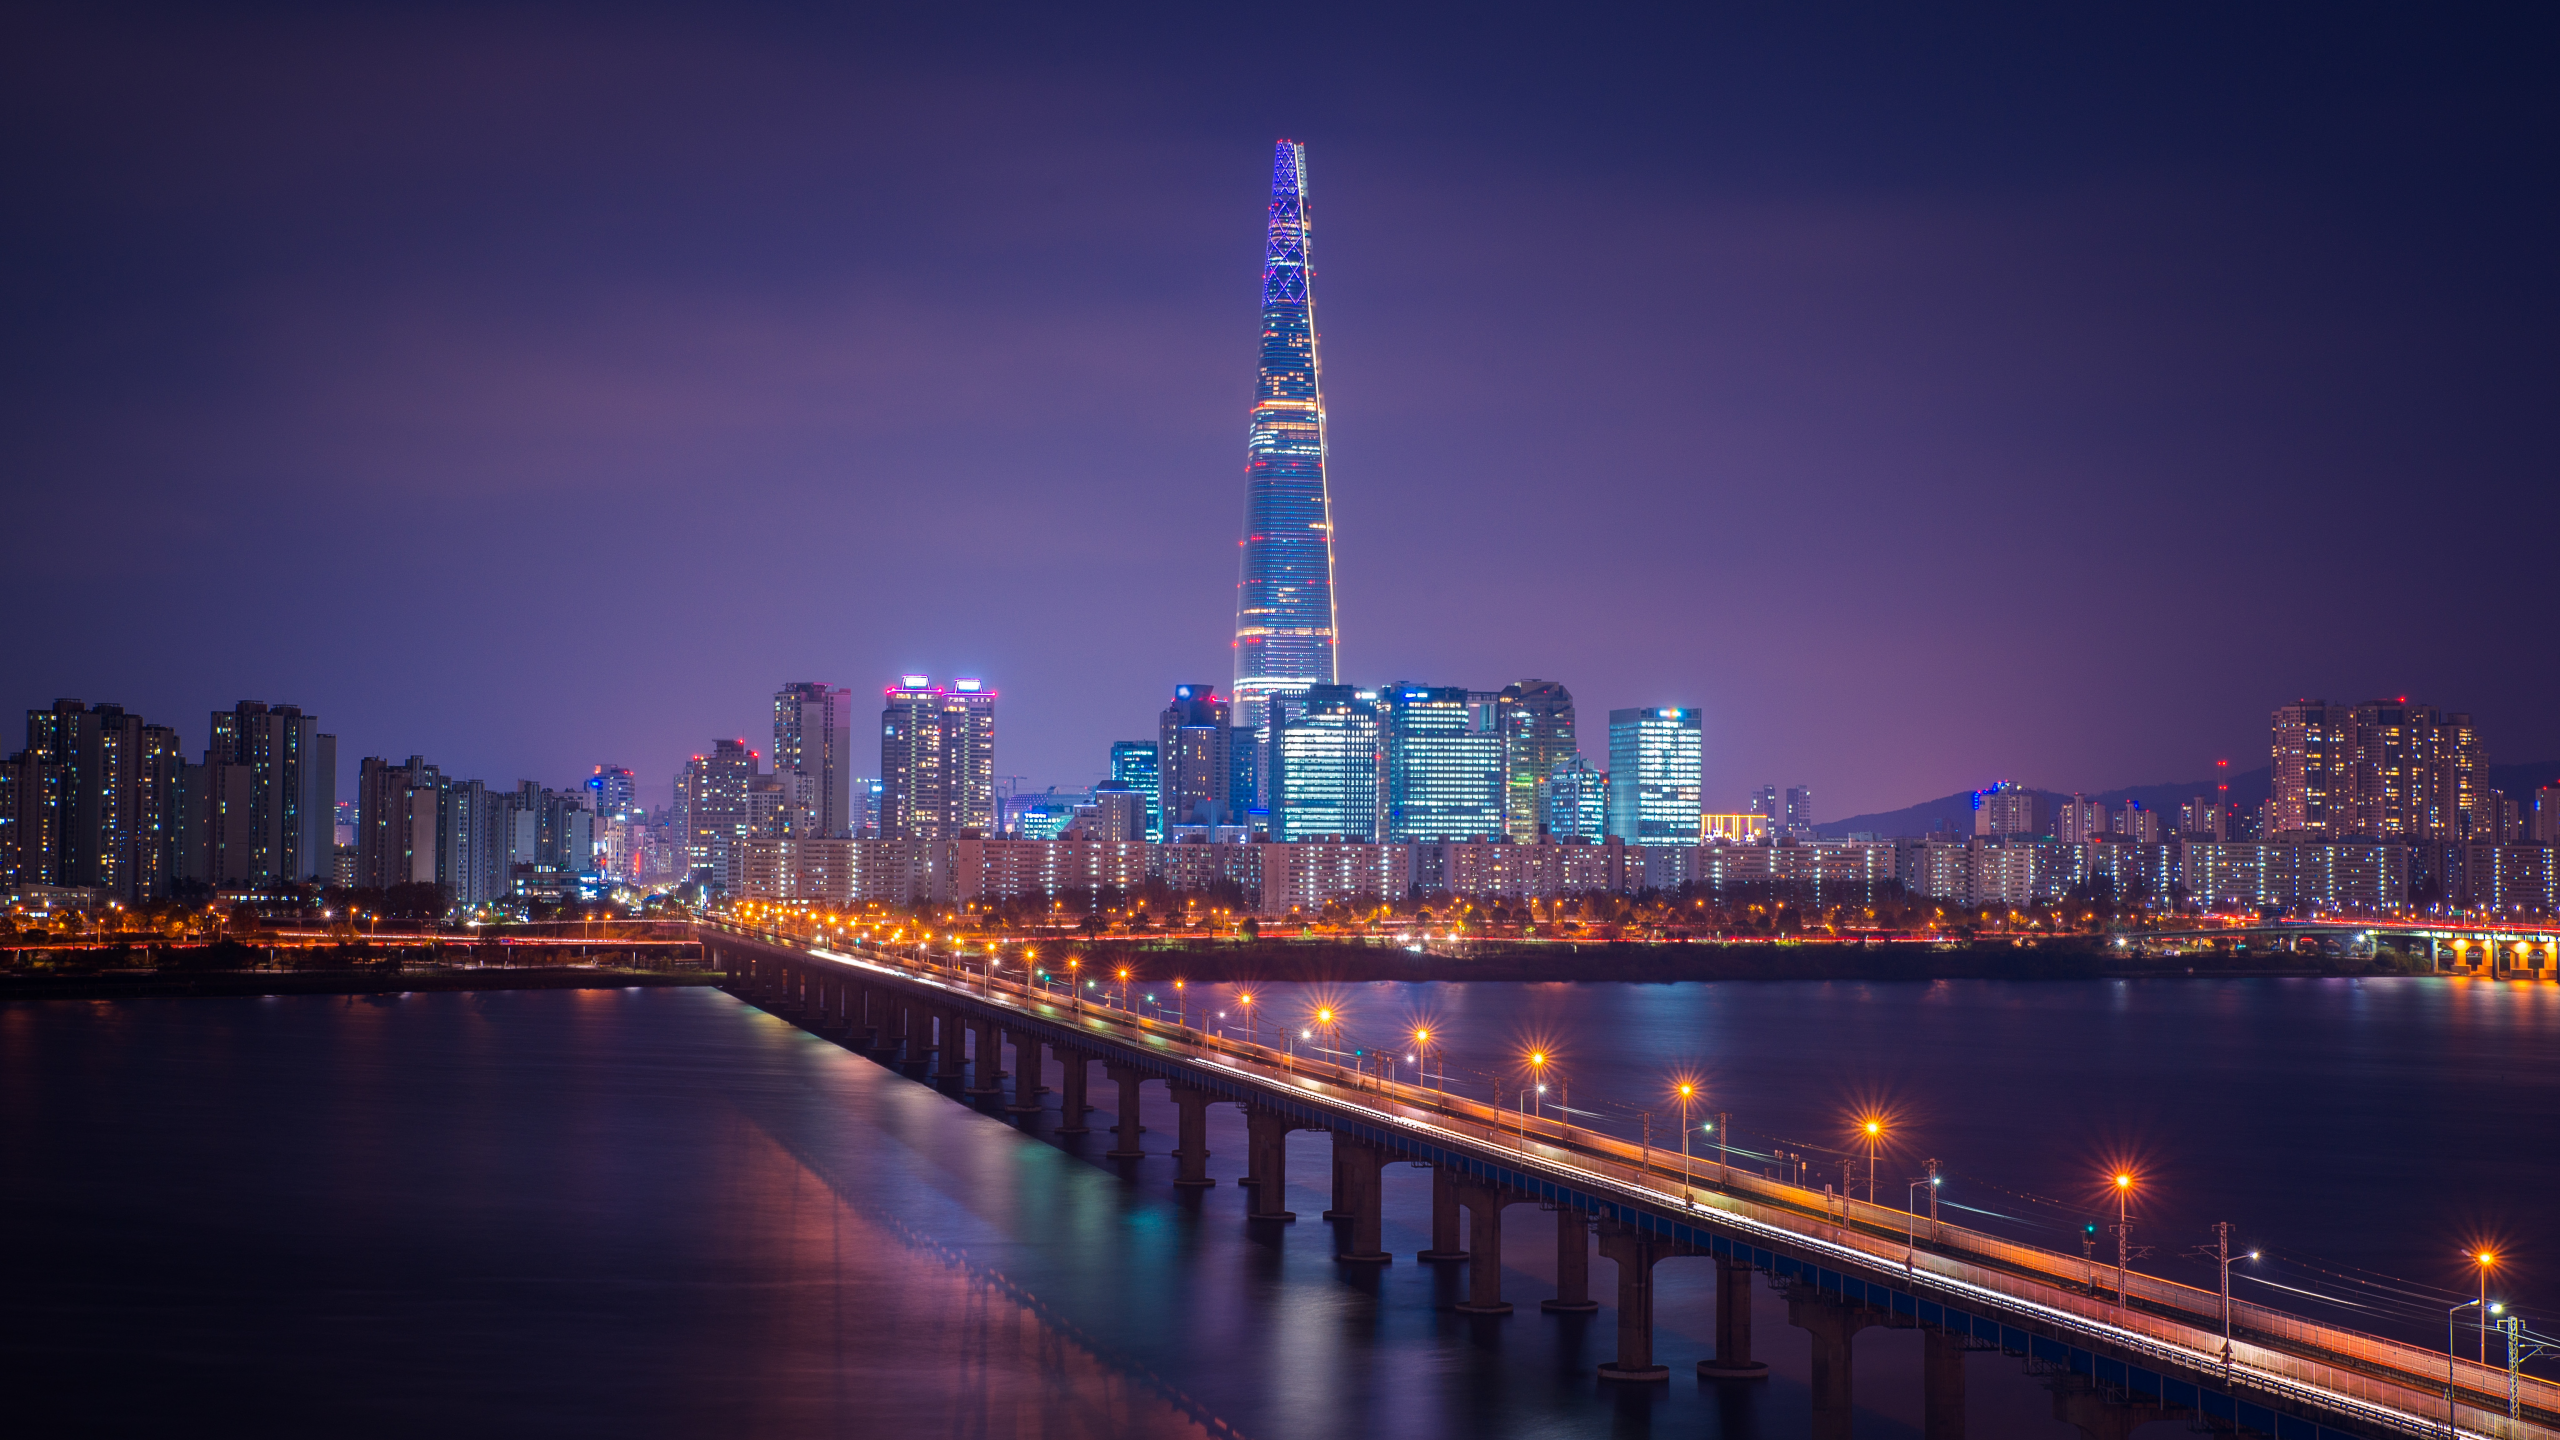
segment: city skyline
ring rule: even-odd
[[[760,70],[772,38],[746,22],[506,35],[379,17],[277,46],[255,10],[177,30],[112,30],[64,13],[32,25],[14,87],[29,226],[10,239],[25,345],[2,433],[27,533],[120,537],[113,585],[72,566],[79,543],[25,553],[1,583],[22,642],[0,710],[76,696],[180,718],[251,695],[295,697],[380,753],[568,784],[609,758],[652,787],[709,735],[756,735],[776,675],[860,688],[912,668],[987,676],[1008,688],[1009,770],[1075,784],[1180,680],[1221,675],[1232,630],[1236,417],[1249,409],[1264,154],[1284,134],[1324,156],[1326,384],[1347,649],[1338,676],[1443,685],[1553,674],[1592,712],[1674,702],[1701,708],[1709,795],[1790,777],[1850,814],[2010,778],[2062,790],[2186,778],[2254,753],[2266,695],[2458,695],[2509,757],[2560,755],[2560,678],[2533,664],[2528,547],[2554,519],[2537,416],[2555,378],[2541,174],[2549,103],[2509,39],[2253,20],[2202,49],[2166,14],[2094,34],[2091,21],[1893,18],[1845,63],[1813,22],[1673,21],[1641,44],[1364,24],[1365,62],[1318,46],[1288,89],[1228,83],[1248,36],[1211,17],[1183,26],[1027,24],[1038,45],[988,56],[941,23],[801,35],[798,69]],[[190,598],[231,593],[247,556],[307,566],[279,595],[329,596],[335,572],[444,577],[442,609],[296,600],[205,643]],[[617,662],[587,666],[576,726],[547,706],[490,704],[503,644],[531,616],[569,619]],[[2384,587],[2354,567],[2414,484],[2459,570]],[[489,515],[547,545],[437,546],[376,560],[365,537]],[[360,95],[314,78],[387,65],[396,78]],[[555,86],[588,97],[578,124],[545,118]],[[2178,677],[2175,707],[2114,697]],[[272,112],[216,103],[244,87],[278,97]],[[484,76],[474,55],[522,53],[525,69]],[[1962,96],[1992,93],[2005,118],[1987,129]]]

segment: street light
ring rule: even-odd
[[[2117,1297],[2117,1307],[2120,1313],[2126,1309],[2126,1275],[2129,1256],[2129,1234],[2128,1205],[2135,1178],[2128,1172],[2119,1171],[2114,1177],[2114,1184],[2119,1206],[2119,1216],[2116,1228],[2119,1255]]]
[[[1177,1025],[1187,1029],[1187,1000],[1184,980],[1177,978],[1174,984],[1177,994]]]
[[[1874,1205],[1876,1197],[1876,1163],[1878,1146],[1883,1129],[1883,1122],[1879,1117],[1869,1116],[1861,1124],[1868,1151],[1869,1167],[1869,1203]]]
[[[1248,1032],[1248,1044],[1256,1044],[1252,1008],[1256,998],[1248,991],[1239,995],[1239,1002],[1245,1012]]]
[[[2485,1366],[2485,1352],[2486,1318],[2489,1313],[2485,1295],[2486,1277],[2497,1262],[2498,1256],[2492,1251],[2483,1247],[2471,1257],[2477,1271],[2479,1288],[2478,1303],[2483,1307],[2479,1322],[2479,1362]]]
[[[1430,1082],[1427,1068],[1431,1033],[1427,1026],[1417,1026],[1413,1032],[1420,1063],[1422,1083],[1427,1086]]]
[[[1942,1181],[1936,1173],[1912,1179],[1907,1187],[1906,1202],[1906,1273],[1914,1270],[1916,1258],[1916,1192],[1924,1185],[1931,1188],[1933,1203],[1935,1198],[1935,1189]]]
[[[1536,1098],[1534,1102],[1539,1119],[1543,1116],[1544,1071],[1548,1058],[1544,1052],[1539,1050],[1532,1050],[1527,1057],[1532,1070],[1535,1083]]]
[[[1127,967],[1123,966],[1117,970],[1117,976],[1121,989],[1121,997],[1120,1006],[1124,1011],[1128,1010],[1128,984],[1130,973]]]
[[[1688,1191],[1691,1183],[1689,1120],[1690,1106],[1696,1091],[1695,1083],[1685,1080],[1678,1083],[1677,1092],[1682,1114],[1682,1148],[1684,1195],[1684,1204],[1689,1203]]]
[[[2446,1395],[2448,1426],[2447,1435],[2458,1435],[2456,1420],[2456,1393],[2455,1318],[2462,1309],[2477,1307],[2483,1311],[2481,1323],[2484,1331],[2483,1352],[2485,1356],[2485,1323],[2487,1314],[2502,1313],[2503,1305],[2490,1305],[2482,1298],[2460,1303],[2448,1308],[2448,1365]],[[2495,1263],[2493,1254],[2489,1263]]]

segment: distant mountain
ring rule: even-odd
[[[1861,815],[1815,826],[1818,836],[1838,839],[1855,832],[1887,836],[1920,836],[1942,829],[1969,835],[1973,824],[1972,792],[1962,792],[1897,810]],[[2213,793],[2216,782],[2208,779],[2194,782],[2142,785],[2084,794],[2084,798],[2099,801],[2113,808],[2138,799],[2145,808],[2162,812],[2174,826],[2178,806],[2200,795]],[[2528,804],[2534,787],[2560,782],[2560,761],[2492,766],[2488,769],[2490,786]],[[2229,798],[2245,809],[2255,808],[2269,797],[2272,767],[2263,766],[2231,775]],[[2069,799],[2068,792],[2037,791],[2050,803]]]

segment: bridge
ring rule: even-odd
[[[1695,1363],[1702,1379],[1745,1384],[1768,1373],[1752,1355],[1750,1284],[1755,1271],[1785,1297],[1790,1324],[1811,1336],[1812,1434],[1819,1440],[1851,1436],[1851,1338],[1875,1326],[1922,1332],[1925,1436],[1937,1440],[1964,1436],[1964,1353],[1998,1350],[2048,1379],[2056,1415],[2095,1440],[2119,1440],[2144,1423],[2179,1418],[2197,1430],[2315,1440],[2414,1435],[2560,1440],[2560,1385],[2135,1273],[2118,1276],[2088,1260],[1700,1160],[1685,1171],[1666,1154],[1581,1128],[1511,1116],[1478,1102],[978,973],[713,921],[698,926],[705,956],[739,997],[1018,1116],[1042,1111],[1046,1058],[1060,1063],[1060,1134],[1086,1134],[1092,1065],[1117,1089],[1112,1159],[1138,1160],[1141,1087],[1167,1084],[1178,1115],[1172,1186],[1208,1187],[1206,1109],[1236,1104],[1247,1118],[1248,1224],[1288,1223],[1285,1138],[1293,1129],[1329,1132],[1337,1260],[1346,1266],[1393,1263],[1381,1244],[1381,1173],[1392,1162],[1433,1169],[1432,1242],[1419,1261],[1468,1264],[1465,1314],[1507,1315],[1501,1260],[1507,1208],[1533,1205],[1554,1215],[1558,1291],[1541,1309],[1588,1313],[1590,1251],[1615,1262],[1616,1355],[1597,1372],[1604,1381],[1640,1384],[1669,1378],[1653,1347],[1653,1266],[1696,1257],[1716,1268],[1715,1353]]]
[[[2193,926],[2140,932],[2136,938],[2142,942],[2252,940],[2291,949],[2306,940],[2326,949],[2353,952],[2389,941],[2414,953],[2423,952],[2438,973],[2505,979],[2549,980],[2560,976],[2560,925],[2520,921],[2424,919],[2302,919],[2280,918],[2217,926]]]

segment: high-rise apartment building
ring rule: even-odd
[[[2088,842],[2110,833],[2108,808],[2101,802],[2087,800],[2077,792],[2058,806],[2054,821],[2053,834],[2058,841],[2075,844]]]
[[[1237,823],[1230,798],[1234,776],[1232,751],[1235,735],[1229,703],[1211,684],[1177,685],[1168,706],[1159,714],[1159,811],[1166,826],[1225,826]]]
[[[587,783],[590,812],[601,818],[635,820],[643,816],[636,796],[636,782],[633,772],[626,767],[597,765]]]
[[[246,877],[251,883],[326,883],[332,874],[334,849],[335,737],[318,732],[316,718],[303,715],[297,707],[243,701],[230,712],[214,712],[206,764],[244,767],[249,772],[252,801],[248,841],[256,850]]]
[[[92,709],[75,700],[60,700],[50,709],[27,712],[27,748],[11,761],[7,784],[17,803],[0,797],[0,825],[12,833],[0,838],[0,872],[19,883],[87,887],[128,902],[161,895],[176,873],[183,834],[183,765],[175,732],[105,703]]]
[[[771,772],[781,779],[790,800],[807,811],[817,835],[827,838],[848,838],[861,823],[854,817],[851,791],[850,690],[812,682],[797,682],[785,685],[774,697],[774,743]]]
[[[748,794],[758,771],[759,756],[741,738],[716,740],[709,754],[693,756],[679,784],[679,807],[683,819],[684,866],[693,878],[729,887],[743,861],[742,842],[750,835]]]
[[[1281,706],[1270,744],[1273,791],[1270,834],[1275,842],[1296,842],[1327,838],[1371,842],[1378,840],[1384,824],[1382,797],[1383,738],[1376,696],[1347,685],[1310,685]]]
[[[2004,781],[1973,794],[1973,834],[1986,837],[2030,836],[2044,833],[2040,799],[2032,790]]]
[[[994,769],[994,710],[997,694],[975,678],[956,678],[948,687],[933,685],[927,675],[910,674],[885,691],[881,745],[881,832],[885,838],[911,840],[956,839],[969,832],[988,837],[996,832]]]
[[[1702,803],[1702,716],[1695,707],[1650,707],[1610,711],[1610,835],[1632,845],[1696,845],[1700,842]]]
[[[1540,794],[1562,763],[1579,758],[1572,696],[1562,683],[1528,678],[1503,689],[1494,700],[1494,722],[1503,746],[1504,832],[1513,843],[1534,844],[1541,836],[1545,807]]]
[[[1266,725],[1269,698],[1337,681],[1332,529],[1326,474],[1327,453],[1311,283],[1305,146],[1284,140],[1277,145],[1267,222],[1258,385],[1248,435],[1247,489],[1235,637],[1234,720],[1249,729]]]
[[[439,769],[415,755],[397,766],[380,757],[365,757],[359,763],[357,836],[354,881],[357,888],[386,889],[396,885],[437,882],[442,855],[440,821],[446,783]],[[226,824],[233,809],[246,810],[246,784],[235,788],[210,764],[203,769],[215,773],[207,789],[206,878],[218,882],[233,877],[235,847]]]
[[[1807,786],[1789,786],[1783,793],[1779,821],[1783,835],[1799,838],[1812,838],[1815,832],[1812,790]]]
[[[2272,718],[2272,788],[2266,828],[2271,836],[2459,842],[2496,825],[2484,798],[2487,759],[2470,715],[2412,703],[2404,697],[2345,706],[2311,698],[2277,708]]]
[[[1144,839],[1151,843],[1162,843],[1164,836],[1161,802],[1158,742],[1148,741],[1114,742],[1110,750],[1110,781],[1142,794],[1146,806]]]
[[[1396,684],[1381,692],[1380,704],[1385,758],[1387,837],[1392,843],[1500,838],[1508,834],[1501,701],[1495,696],[1481,706],[1466,688]]]

